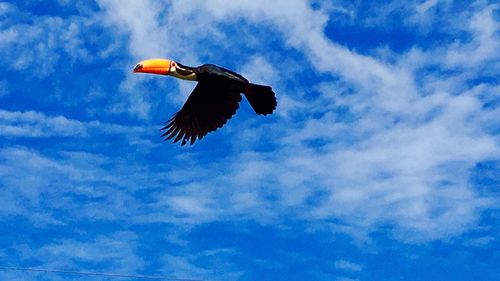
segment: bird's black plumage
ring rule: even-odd
[[[275,94],[269,86],[258,85],[250,83],[247,79],[235,72],[211,64],[207,64],[194,68],[176,63],[176,75],[185,76],[195,74],[198,83],[183,106],[166,124],[162,129],[164,131],[162,135],[166,140],[173,139],[174,143],[180,141],[183,146],[187,143],[193,144],[197,140],[202,139],[205,135],[222,127],[236,112],[239,107],[239,102],[242,100],[241,93],[245,94],[251,105],[257,114],[266,115],[273,112],[277,105]]]

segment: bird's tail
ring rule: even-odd
[[[258,85],[249,83],[245,88],[244,93],[251,106],[257,114],[261,115],[265,115],[270,114],[273,112],[277,105],[275,94],[270,86]]]

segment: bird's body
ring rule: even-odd
[[[140,72],[164,75],[169,75],[186,80],[199,81],[183,106],[171,119],[166,122],[162,136],[175,142],[182,140],[182,145],[189,142],[193,144],[197,139],[201,139],[208,133],[222,127],[236,112],[242,99],[241,94],[243,93],[256,113],[260,115],[272,114],[277,104],[275,95],[271,87],[253,84],[239,74],[230,70],[211,64],[205,64],[198,67],[191,67],[180,64],[174,61],[159,59],[154,59],[141,62],[134,67],[134,72]]]

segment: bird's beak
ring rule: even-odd
[[[166,59],[149,59],[140,62],[136,64],[133,70],[134,73],[149,73],[163,75],[168,75],[170,74],[170,70],[173,61]]]

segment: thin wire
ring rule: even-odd
[[[64,274],[69,274],[89,276],[96,276],[118,278],[129,278],[151,280],[159,280],[182,281],[205,281],[200,279],[190,279],[167,277],[157,276],[135,275],[129,275],[110,273],[87,272],[77,271],[59,270],[53,269],[33,268],[11,267],[6,267],[0,266],[0,270],[20,271],[31,272],[53,273]]]

